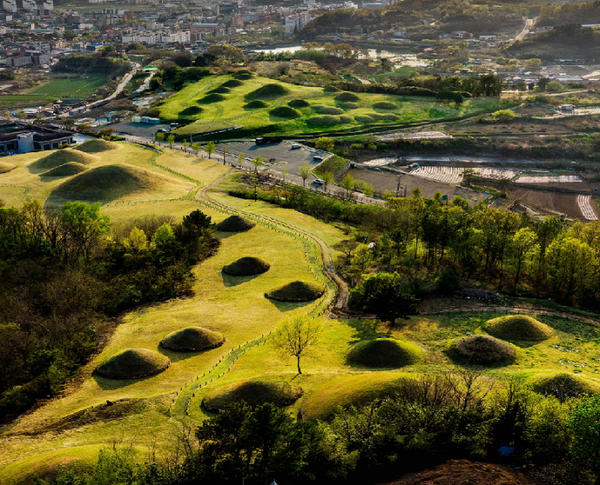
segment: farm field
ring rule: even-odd
[[[421,166],[416,169],[411,171],[411,174],[417,176],[450,184],[457,184],[462,182],[465,167],[454,167],[432,166]],[[508,170],[485,168],[473,168],[472,170],[479,176],[490,179],[498,180],[501,179],[513,179],[518,173],[512,170]]]
[[[454,118],[493,111],[505,105],[502,101],[483,98],[468,99],[460,107],[443,103],[431,98],[427,98],[357,93],[325,92],[322,88],[298,86],[248,74],[240,75],[233,74],[208,77],[179,91],[159,106],[161,119],[171,121],[199,121],[181,128],[174,132],[180,135],[194,133],[196,125],[199,134],[205,132],[207,123],[231,123],[240,126],[249,133],[292,135],[300,135],[335,130],[342,130],[373,126],[390,128],[399,123],[435,121],[446,118]]]
[[[60,78],[51,80],[33,89],[28,94],[34,96],[44,96],[58,98],[82,98],[94,93],[107,82],[107,78],[105,75],[87,75],[75,78]]]
[[[0,95],[0,108],[22,108],[41,105],[47,104],[48,102],[45,95],[18,94],[20,95]]]

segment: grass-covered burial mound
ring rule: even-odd
[[[218,223],[216,227],[218,231],[227,232],[242,232],[247,231],[251,229],[255,226],[255,223],[240,216],[233,215]]]
[[[342,102],[342,107],[347,110],[353,109],[357,109],[359,106],[358,104],[351,102],[344,102],[343,104]]]
[[[43,177],[66,177],[76,175],[85,171],[89,168],[83,164],[75,162],[69,162],[62,165],[47,171],[42,174]]]
[[[99,161],[97,157],[81,151],[72,149],[60,149],[40,159],[29,165],[30,172],[45,172],[70,162],[75,162],[84,165],[89,165]]]
[[[4,162],[0,162],[0,174],[8,172],[14,169],[15,167],[16,166],[9,163]]]
[[[119,146],[115,143],[107,141],[103,139],[91,139],[74,148],[77,150],[88,153],[98,153],[106,151],[111,150],[117,149]]]
[[[274,109],[270,111],[271,115],[283,118],[292,119],[298,118],[302,116],[300,112],[292,108],[284,106],[279,107]]]
[[[324,289],[322,286],[312,283],[301,281],[295,281],[276,287],[265,294],[266,297],[274,300],[286,302],[296,302],[311,301],[317,299],[323,295]]]
[[[223,273],[233,276],[250,276],[264,273],[269,270],[270,264],[256,257],[243,257],[232,263],[223,267]]]
[[[202,327],[192,326],[169,334],[161,341],[161,345],[166,349],[181,352],[187,352],[200,351],[215,348],[221,346],[225,340],[223,334]]]
[[[263,99],[274,99],[290,94],[290,90],[284,86],[279,84],[271,83],[272,84],[267,84],[247,94],[245,97],[246,100]]]
[[[218,411],[233,403],[244,401],[252,407],[267,403],[271,403],[282,407],[291,405],[302,396],[303,392],[302,388],[285,382],[279,382],[260,379],[254,379],[234,383],[230,385],[219,388],[207,394],[202,403],[205,408],[211,411]]]
[[[600,394],[600,386],[594,383],[589,382],[583,378],[566,373],[558,373],[551,376],[538,379],[534,381],[532,387],[535,392],[547,396],[553,396],[562,401],[568,398]]]
[[[232,76],[238,80],[247,80],[252,78],[253,76],[252,72],[248,70],[244,69],[238,71]]]
[[[354,94],[349,92],[343,92],[335,97],[335,100],[341,102],[355,102],[359,101],[360,98]]]
[[[505,365],[513,363],[516,358],[516,352],[514,347],[508,343],[491,336],[483,335],[477,335],[457,339],[452,342],[448,350],[449,357],[459,363],[474,365]]]
[[[352,121],[351,117],[345,116],[324,115],[322,116],[318,116],[312,117],[307,119],[307,124],[311,125],[322,126],[351,123]]]
[[[215,93],[220,94],[226,94],[230,92],[230,88],[224,86],[220,86],[216,88],[210,91],[209,90],[209,94]]]
[[[260,100],[254,100],[244,105],[244,109],[248,110],[249,109],[258,109],[265,108],[269,106],[269,104],[264,101]]]
[[[486,322],[483,328],[487,332],[495,337],[505,340],[514,341],[530,341],[537,342],[545,340],[551,337],[554,333],[552,329],[531,316],[521,315],[510,315],[502,317],[495,318]]]
[[[373,104],[373,107],[377,109],[383,109],[388,110],[395,109],[398,107],[394,104],[389,102],[384,102],[377,102]]]
[[[386,338],[363,341],[356,343],[347,354],[347,362],[352,365],[379,368],[398,368],[414,364],[422,359],[423,353],[421,349],[414,344],[409,342]]]
[[[201,107],[197,106],[189,106],[178,113],[182,116],[192,116],[200,114],[203,111]]]
[[[198,101],[198,103],[205,104],[210,104],[218,102],[223,101],[226,99],[222,94],[214,93],[205,96]]]
[[[291,101],[287,104],[291,107],[296,108],[304,108],[310,106],[310,104],[306,101],[302,99],[295,99]]]
[[[241,86],[244,84],[243,81],[241,81],[237,79],[232,79],[222,84],[221,86],[228,88],[233,88]]]
[[[135,379],[154,375],[162,372],[170,366],[171,362],[169,358],[157,352],[147,349],[139,348],[137,349],[128,349],[108,359],[96,368],[95,372],[102,377],[113,379]]]
[[[326,93],[338,92],[340,91],[337,87],[333,86],[327,86],[322,90]]]
[[[313,110],[321,114],[336,115],[342,114],[344,112],[343,109],[335,107],[320,106],[316,106],[312,108],[314,109]]]

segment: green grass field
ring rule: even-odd
[[[497,98],[476,98],[467,100],[460,106],[440,102],[433,98],[370,94],[357,94],[356,108],[334,98],[341,93],[325,93],[322,88],[300,86],[278,82],[268,78],[254,77],[244,81],[241,86],[233,87],[222,94],[208,94],[233,78],[232,75],[208,77],[183,89],[169,98],[160,107],[160,118],[167,120],[196,120],[196,122],[175,130],[177,134],[205,133],[208,125],[220,126],[225,123],[231,123],[253,132],[264,134],[301,135],[326,131],[351,129],[367,126],[388,126],[400,123],[435,121],[494,111],[506,105]],[[292,119],[275,115],[270,111],[287,106],[289,102],[297,99],[307,100],[310,107],[296,108],[300,116]],[[252,95],[255,90],[268,85],[279,86],[284,93],[270,95]],[[196,115],[185,114],[184,110],[193,106],[201,106],[202,112]],[[373,106],[379,102],[392,103],[395,107],[391,109],[378,109]],[[252,100],[265,102],[267,106],[255,108],[247,106]],[[337,122],[329,111],[336,107]]]
[[[82,98],[94,93],[107,82],[107,78],[105,75],[96,74],[94,75],[87,75],[76,78],[54,79],[45,83],[29,92],[31,96],[44,96],[59,98]]]
[[[38,95],[24,94],[22,95],[0,95],[0,109],[5,108],[23,108],[33,106],[44,105],[48,103],[48,101],[45,95]]]

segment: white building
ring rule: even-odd
[[[37,6],[35,0],[22,0],[23,9],[28,11],[32,11],[36,10]]]
[[[46,0],[42,2],[42,7],[44,10],[51,11],[54,9],[53,0]]]
[[[3,7],[4,11],[11,13],[17,13],[17,5],[16,0],[3,0]]]
[[[310,15],[306,13],[300,13],[289,16],[286,16],[284,22],[286,35],[290,35],[303,29],[308,23],[311,19]]]

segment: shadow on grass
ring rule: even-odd
[[[260,276],[260,274],[247,276],[234,276],[228,275],[222,272],[219,274],[221,274],[225,287],[234,287],[251,281],[256,278]]]
[[[157,351],[164,355],[170,359],[172,363],[174,363],[185,360],[189,358],[197,356],[201,354],[219,349],[219,347],[216,347],[209,349],[197,351],[175,351],[164,348],[160,343],[157,347]]]
[[[101,389],[106,390],[115,390],[123,388],[149,379],[155,376],[154,375],[140,378],[136,379],[115,379],[105,378],[93,373],[92,377],[96,382]]]
[[[382,332],[378,332],[377,330],[380,323],[376,320],[347,320],[346,322],[348,326],[352,327],[356,332],[351,336],[354,340],[348,343],[352,344],[364,340],[374,339],[380,337]],[[389,329],[387,332],[383,332],[386,335],[390,335]]]

